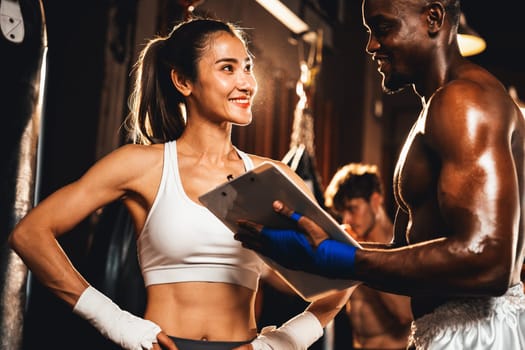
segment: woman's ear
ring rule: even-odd
[[[172,82],[175,87],[182,95],[186,97],[190,95],[192,91],[192,86],[191,81],[181,74],[174,69],[172,69],[170,74]]]
[[[429,32],[433,34],[437,33],[442,27],[445,19],[445,10],[443,4],[439,2],[432,2],[427,8],[427,24]]]

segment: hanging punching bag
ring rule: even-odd
[[[0,137],[0,293],[0,350],[16,350],[21,349],[28,271],[22,261],[9,247],[7,243],[8,235],[21,218],[34,206],[36,189],[38,145],[43,104],[47,42],[42,2],[38,0],[0,0],[0,112],[2,137]]]

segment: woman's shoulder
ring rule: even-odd
[[[117,148],[101,158],[79,179],[78,184],[84,184],[84,188],[106,188],[117,189],[125,191],[129,189],[136,189],[143,182],[145,178],[158,177],[162,168],[163,160],[162,146],[154,145],[150,146],[126,144]]]
[[[263,163],[264,162],[269,161],[273,162],[275,161],[269,158],[257,155],[251,154],[247,154],[252,161],[256,167]]]
[[[281,161],[277,160],[267,157],[251,154],[247,154],[253,162],[255,167],[259,166],[263,163],[268,162],[272,163],[277,166],[281,168],[289,168],[286,164]]]
[[[296,174],[288,165],[281,161],[266,157],[254,155],[251,154],[249,155],[253,162],[255,167],[256,167],[262,164],[262,163],[269,162],[280,168],[282,170],[287,174],[292,176],[294,177],[298,176]]]
[[[144,158],[142,157],[151,158],[156,158],[163,154],[164,150],[164,144],[153,144],[149,145],[135,144],[125,144],[116,149],[111,153],[115,156],[129,158]]]
[[[148,169],[154,168],[156,164],[162,165],[164,150],[164,144],[143,145],[135,144],[126,144],[117,148],[101,159],[98,163],[104,163],[119,167],[123,170],[132,173],[136,171],[144,172]]]

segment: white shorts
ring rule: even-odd
[[[412,323],[411,335],[409,337],[409,348],[414,348],[418,350],[464,349],[517,350],[525,349],[525,296],[522,283],[511,287],[502,297],[486,298],[464,299],[447,303],[438,307],[431,313],[423,316]]]

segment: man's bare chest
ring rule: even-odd
[[[424,197],[428,196],[429,191],[435,190],[435,180],[434,182],[436,168],[432,153],[425,142],[425,135],[414,127],[409,134],[401,151],[395,168],[393,181],[394,189],[394,194],[398,203],[406,210],[414,206]]]

